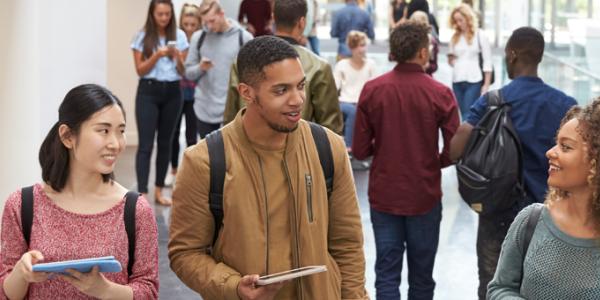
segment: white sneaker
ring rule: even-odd
[[[166,187],[172,187],[175,181],[176,176],[171,173],[173,172],[168,172],[167,177],[166,175],[165,181],[164,183]]]

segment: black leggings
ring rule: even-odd
[[[184,100],[183,105],[183,109],[176,124],[171,151],[171,164],[172,168],[177,168],[178,166],[180,147],[179,139],[182,116],[186,115],[185,116],[186,129],[185,134],[187,147],[197,144],[197,134],[196,117],[193,106],[195,102],[192,100]]]
[[[183,103],[179,82],[180,81],[166,82],[149,79],[140,79],[136,97],[136,105],[135,110],[138,133],[139,145],[136,157],[136,170],[138,190],[141,193],[148,193],[148,182],[150,163],[155,137],[157,142],[156,169],[155,187],[163,187],[168,167],[172,141],[177,119],[181,112]]]

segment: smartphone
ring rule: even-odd
[[[176,41],[168,41],[167,43],[167,47],[172,48],[176,47],[177,43]]]
[[[322,265],[316,266],[308,266],[277,273],[272,274],[259,277],[258,282],[257,280],[256,285],[266,285],[279,282],[290,280],[296,278],[313,274],[327,271],[326,266]]]

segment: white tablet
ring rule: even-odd
[[[317,266],[308,266],[290,270],[278,273],[262,276],[259,279],[256,283],[256,285],[266,285],[279,282],[290,280],[296,278],[313,274],[327,271],[326,265],[319,265]]]

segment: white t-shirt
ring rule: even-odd
[[[367,58],[363,67],[359,70],[353,67],[350,62],[350,57],[339,61],[334,68],[334,77],[337,88],[340,92],[339,101],[351,103],[357,103],[362,89],[366,82],[375,76],[375,62],[372,60]]]
[[[481,51],[483,59],[483,70],[487,72],[492,72],[491,48],[488,40],[484,34],[480,34],[480,30],[477,30],[472,40],[470,46],[467,42],[465,35],[461,35],[457,43],[455,44],[450,43],[449,48],[449,53],[455,55],[456,57],[454,64],[452,78],[454,82],[465,82],[475,83],[483,80],[483,79],[479,65],[479,53],[481,47]]]

